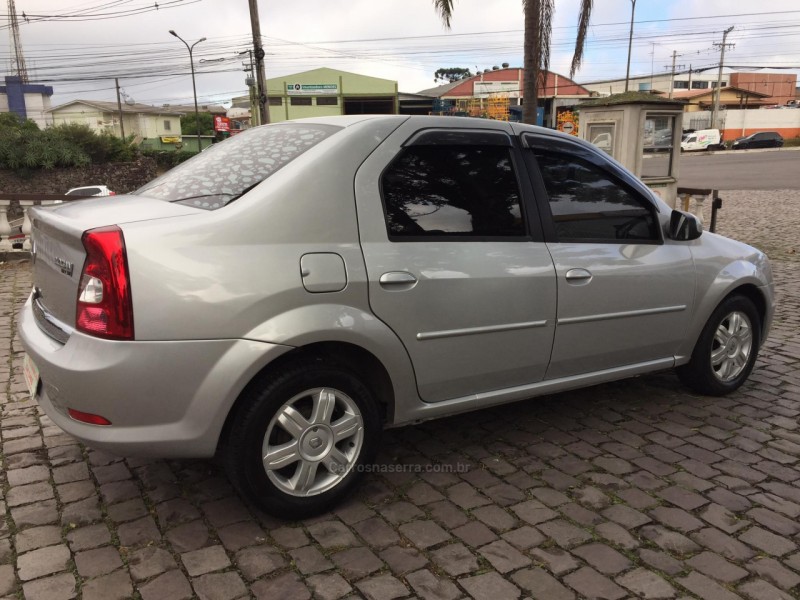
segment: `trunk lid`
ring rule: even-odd
[[[112,199],[107,197],[71,202],[52,206],[32,208],[29,213],[32,224],[33,278],[36,305],[34,312],[46,331],[52,331],[52,323],[41,322],[53,317],[63,325],[74,328],[75,324],[77,297],[80,278],[86,255],[81,239],[85,231],[99,227],[142,221],[200,214],[203,210],[140,196],[117,196]]]

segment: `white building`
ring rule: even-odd
[[[49,86],[22,83],[21,78],[14,76],[5,76],[5,85],[0,85],[0,113],[11,112],[23,119],[33,120],[40,128],[44,128],[51,123],[48,111],[51,107],[50,97],[53,93],[53,88]]]
[[[145,139],[162,138],[180,138],[181,134],[180,118],[184,113],[170,108],[158,107],[135,103],[131,104],[123,103],[122,108],[124,131],[126,137],[132,135]],[[105,132],[120,137],[120,112],[117,103],[91,100],[75,100],[47,110],[54,126],[64,123],[77,123],[86,125],[99,134]]]
[[[682,72],[674,75],[673,91],[688,90],[700,90],[716,88],[718,74],[715,69],[701,72]],[[642,76],[630,77],[628,91],[656,91],[669,94],[672,75],[668,72]],[[603,96],[625,92],[625,78],[618,79],[602,80],[583,83],[581,85],[592,92],[596,92]],[[730,74],[727,69],[723,69],[723,74],[721,84],[723,88],[729,84]]]

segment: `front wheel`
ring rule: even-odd
[[[760,345],[760,334],[761,320],[755,306],[751,300],[743,296],[736,295],[728,298],[721,303],[710,317],[703,330],[694,349],[690,362],[677,368],[677,372],[683,383],[699,393],[715,396],[727,394],[739,388],[749,376],[755,363]]]
[[[327,510],[351,490],[364,471],[364,466],[373,460],[380,440],[381,424],[374,395],[355,375],[346,370],[319,363],[292,367],[280,374],[257,381],[246,393],[241,407],[234,416],[224,457],[227,473],[236,487],[268,513],[281,518],[299,519]]]

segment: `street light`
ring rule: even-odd
[[[195,73],[193,63],[193,48],[198,44],[206,40],[206,37],[201,38],[193,44],[191,46],[173,30],[169,30],[169,33],[183,42],[186,46],[189,53],[193,88],[196,125],[198,153],[201,151],[201,133],[197,100],[197,96],[195,80]]]

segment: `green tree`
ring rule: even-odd
[[[181,127],[182,135],[187,136],[197,135],[197,128],[196,124],[195,113],[193,112],[181,116]],[[200,135],[214,135],[215,133],[213,127],[213,116],[209,113],[202,112],[199,113]]]
[[[550,58],[550,44],[555,0],[523,0],[524,16],[524,69],[523,96],[525,100],[523,107],[523,122],[528,123],[535,123],[539,85],[543,85]],[[570,74],[572,78],[580,66],[583,56],[583,52],[591,14],[593,0],[581,0],[578,29]],[[450,28],[454,6],[454,0],[433,0],[434,6],[446,28]]]
[[[472,77],[472,72],[467,68],[451,67],[453,68],[439,68],[434,74],[435,80],[446,80],[451,83]]]

